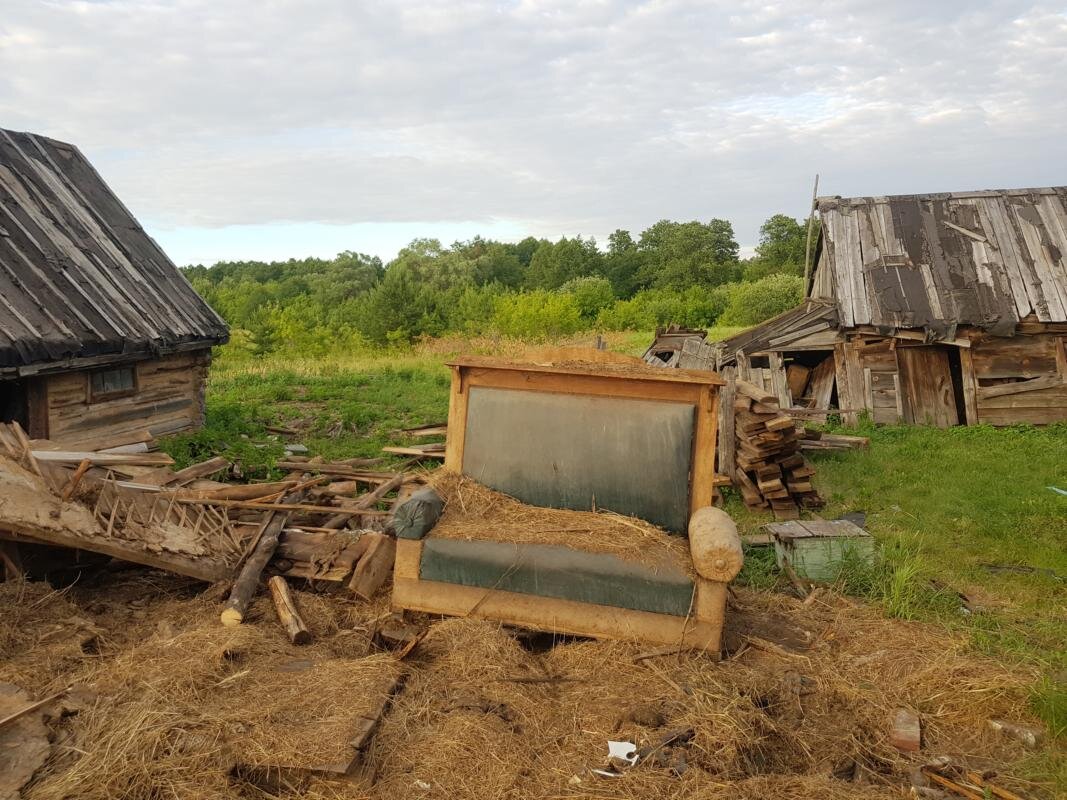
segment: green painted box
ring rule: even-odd
[[[784,562],[788,562],[798,576],[817,582],[832,583],[838,576],[841,562],[848,556],[867,563],[873,559],[875,551],[875,541],[869,533],[848,520],[811,520],[775,523],[765,527],[773,534],[777,565],[782,568]]]

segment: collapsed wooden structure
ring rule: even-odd
[[[391,512],[423,479],[416,474],[370,470],[362,459],[337,462],[294,459],[280,464],[289,473],[284,480],[260,483],[228,484],[208,479],[226,472],[231,464],[219,456],[175,472],[172,459],[164,453],[126,453],[60,450],[48,440],[30,440],[17,424],[0,424],[0,547],[5,573],[22,572],[22,559],[43,546],[88,552],[157,568],[209,582],[234,580],[257,552],[264,557],[247,592],[254,592],[263,571],[347,591],[368,600],[389,577],[394,551],[392,538],[384,534]],[[273,546],[264,553],[267,539]]]
[[[158,245],[150,238],[76,147],[38,135],[0,129],[0,422],[18,422],[31,436],[83,450],[140,442],[156,436],[199,427],[204,417],[203,393],[211,346],[227,341],[228,331],[224,321],[201,299]]]
[[[1044,423],[1067,419],[1067,187],[880,197],[822,198],[817,201],[822,223],[807,300],[800,306],[729,339],[711,345],[716,369],[735,365],[739,375],[773,392],[781,404],[817,419],[834,409],[851,425],[865,412],[877,423],[903,422],[934,425]]]

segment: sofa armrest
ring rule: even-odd
[[[444,500],[431,488],[427,487],[416,492],[396,509],[388,525],[398,538],[417,540],[423,539],[439,520],[444,507]]]

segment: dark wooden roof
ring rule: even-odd
[[[1067,322],[1067,187],[1044,188],[882,197],[819,198],[818,205],[822,222],[821,253],[813,279],[811,296],[836,300],[842,326],[871,325],[887,328],[926,328],[941,336],[951,332],[957,325],[975,325],[999,334],[1010,334],[1018,320],[1032,313],[1042,322]]]
[[[0,370],[31,372],[58,365],[153,355],[225,342],[229,334],[225,322],[202,300],[156,243],[150,238],[76,147],[40,136],[0,129]]]

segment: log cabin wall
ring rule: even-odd
[[[72,448],[96,445],[103,447],[136,441],[145,432],[158,436],[202,427],[204,420],[204,393],[211,351],[206,349],[118,365],[102,370],[72,371],[42,378],[47,382],[47,438]],[[131,377],[115,371],[133,369],[133,387],[121,383]]]
[[[964,363],[965,381],[969,359],[973,380],[974,402],[979,422],[995,425],[1007,425],[1019,423],[1044,424],[1067,419],[1067,335],[1049,334],[1021,335],[1010,338],[991,338],[975,343]]]

